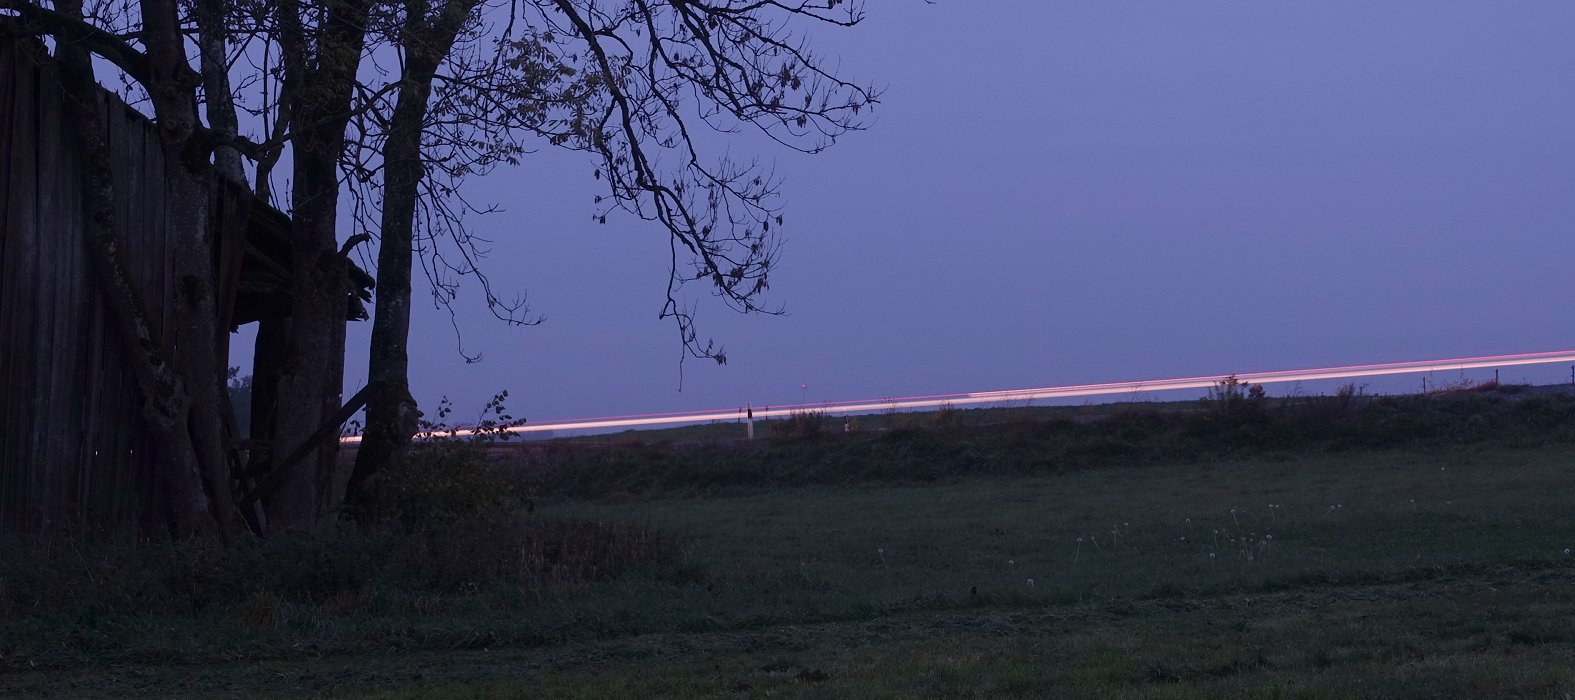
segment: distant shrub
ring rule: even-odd
[[[1266,393],[1261,385],[1255,385],[1241,380],[1234,375],[1230,375],[1209,388],[1207,396],[1201,400],[1203,406],[1211,412],[1222,417],[1236,417],[1248,412],[1254,412],[1262,409],[1266,399]]]
[[[227,396],[235,422],[235,428],[239,437],[249,437],[251,406],[253,386],[253,379],[251,375],[241,376],[239,367],[229,367],[227,373]]]
[[[774,422],[771,426],[771,436],[776,437],[790,438],[815,436],[825,432],[824,412],[804,410],[791,413],[786,419]]]
[[[931,413],[930,421],[932,426],[941,428],[950,427],[954,427],[961,424],[961,413],[951,402],[947,401],[938,406],[935,411]]]

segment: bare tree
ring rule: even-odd
[[[480,276],[489,306],[503,319],[522,323],[519,306],[502,303],[480,272],[462,215],[473,209],[459,194],[463,178],[501,162],[513,163],[534,146],[548,145],[586,152],[596,163],[591,176],[607,189],[596,201],[595,219],[604,223],[616,209],[656,223],[670,236],[669,278],[660,316],[674,321],[686,354],[725,363],[726,351],[700,338],[679,290],[687,283],[699,282],[739,312],[776,312],[762,305],[783,219],[776,198],[778,183],[758,162],[740,163],[705,156],[703,130],[728,134],[750,126],[786,147],[816,153],[849,131],[858,130],[878,92],[840,77],[794,33],[795,21],[851,26],[862,21],[862,5],[834,0],[763,2],[752,0],[534,0],[508,4],[501,26],[490,27],[465,16],[487,8],[471,0],[451,0],[430,13],[422,2],[406,3],[406,28],[400,35],[405,71],[383,149],[384,186],[378,292],[371,350],[367,426],[347,495],[352,502],[365,499],[364,486],[381,469],[403,458],[417,415],[408,386],[408,336],[412,247],[426,243],[424,266],[441,302],[452,300],[447,273]],[[460,265],[446,264],[436,248],[445,238],[459,253]]]
[[[276,3],[277,42],[284,59],[283,101],[292,148],[291,313],[276,392],[272,439],[275,456],[306,445],[341,407],[345,310],[345,298],[349,289],[345,255],[338,243],[340,185],[339,171],[372,8],[370,0],[330,0],[312,5],[286,0]],[[326,488],[334,469],[336,444],[325,440],[312,448],[302,463],[292,467],[266,502],[270,526],[285,528],[313,527],[325,504]]]
[[[364,506],[365,482],[376,471],[360,465],[382,465],[400,460],[419,420],[415,402],[409,391],[407,342],[409,333],[415,218],[425,166],[422,156],[432,85],[438,71],[480,4],[479,0],[448,0],[433,8],[424,0],[406,0],[398,44],[403,54],[403,66],[396,103],[389,118],[381,152],[383,180],[378,268],[383,277],[378,288],[370,349],[368,386],[372,389],[367,406],[367,428],[346,493],[353,506]]]

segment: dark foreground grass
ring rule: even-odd
[[[896,614],[873,619],[729,632],[655,634],[537,647],[438,650],[355,655],[315,655],[200,665],[147,664],[81,669],[68,674],[16,673],[0,676],[0,691],[22,696],[186,695],[212,697],[512,698],[519,697],[1108,697],[1161,698],[1267,697],[1306,698],[1568,697],[1575,689],[1575,637],[1566,621],[1575,613],[1575,572],[1567,569],[1532,573],[1508,571],[1451,580],[1197,598]]]
[[[317,544],[263,543],[250,560],[260,579],[207,571],[224,557],[183,564],[127,558],[115,569],[95,568],[99,559],[58,550],[35,572],[9,557],[0,570],[0,695],[342,695],[433,697],[777,695],[838,697],[1116,695],[1137,697],[1560,696],[1573,690],[1575,607],[1575,447],[1519,428],[1499,436],[1382,447],[1326,447],[1299,453],[1253,447],[1198,460],[1125,458],[1039,472],[953,470],[926,484],[883,479],[790,486],[776,473],[769,488],[689,488],[629,493],[630,474],[595,499],[542,494],[535,512],[457,541],[390,534]],[[296,572],[337,571],[352,584],[287,583]],[[548,560],[590,562],[551,576],[539,576]],[[116,576],[145,593],[115,599]],[[326,559],[280,562],[316,546]]]
[[[198,541],[178,545],[119,540],[83,546],[52,541],[8,544],[0,554],[0,673],[26,669],[56,670],[135,663],[195,664],[233,660],[432,647],[481,647],[499,643],[540,644],[567,637],[605,632],[556,604],[615,581],[658,580],[681,584],[690,565],[687,547],[673,536],[624,523],[522,517],[434,531],[341,528],[311,536],[284,536],[241,542],[226,548]]]
[[[905,615],[883,620],[780,629],[757,635],[712,635],[703,640],[651,638],[631,641],[608,658],[525,658],[537,667],[523,678],[482,683],[440,683],[382,697],[679,697],[762,696],[787,697],[1129,697],[1139,698],[1294,697],[1564,697],[1575,690],[1575,636],[1564,622],[1575,608],[1570,574],[1477,579],[1448,584],[1362,587],[1315,594],[1238,595],[1188,602],[1168,601],[949,614]]]

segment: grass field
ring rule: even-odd
[[[184,611],[51,603],[35,614],[13,603],[0,620],[0,695],[100,696],[105,694],[398,697],[640,696],[947,697],[1121,696],[1126,697],[1571,697],[1575,682],[1575,443],[1491,438],[1311,450],[1240,450],[1193,459],[1140,449],[1062,469],[959,471],[914,483],[880,477],[788,483],[813,468],[755,480],[717,476],[724,488],[639,489],[640,480],[574,481],[576,495],[537,493],[534,513],[517,515],[506,532],[539,531],[555,523],[605,523],[638,536],[621,546],[657,553],[623,567],[512,586],[508,569],[479,569],[440,593],[371,578],[330,595],[268,593]],[[781,447],[802,459],[854,448],[866,459],[899,459],[835,434]],[[535,564],[563,557],[551,540],[531,547]],[[937,438],[954,443],[980,439],[966,429]]]

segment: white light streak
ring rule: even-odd
[[[1214,386],[1231,374],[1192,377],[1021,389],[853,401],[795,404],[758,408],[753,411],[754,419],[785,417],[803,411],[842,414],[1022,401],[1207,388]],[[1259,384],[1358,378],[1413,373],[1575,362],[1575,350],[1475,357],[1235,374],[1240,381]],[[536,422],[508,429],[511,433],[620,428],[742,420],[744,409],[718,409],[703,411],[678,412]],[[342,443],[359,443],[359,435],[341,438]],[[474,434],[470,429],[460,429],[454,434],[461,437]]]

